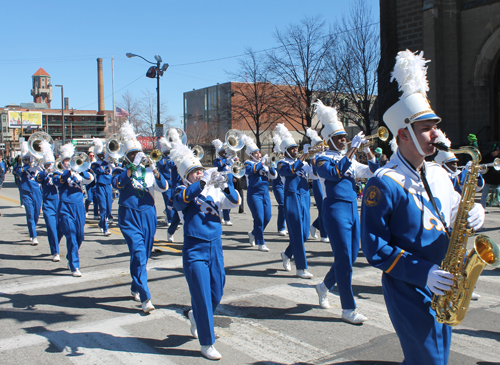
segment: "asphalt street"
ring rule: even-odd
[[[61,262],[52,262],[47,239],[44,221],[41,217],[37,227],[40,244],[36,247],[30,244],[24,209],[20,207],[18,191],[11,174],[7,174],[0,196],[0,364],[206,364],[210,361],[201,356],[199,342],[192,338],[186,312],[190,307],[190,297],[182,267],[182,226],[174,235],[175,243],[167,243],[163,200],[156,194],[159,224],[153,253],[148,264],[149,287],[156,310],[146,316],[130,294],[129,253],[118,226],[111,226],[112,235],[106,238],[97,226],[97,221],[88,218],[80,254],[82,278],[75,278],[67,268],[65,239],[60,242]],[[265,239],[270,252],[261,252],[249,245],[247,233],[252,227],[252,218],[247,206],[244,214],[231,213],[232,226],[224,227],[223,242],[227,277],[224,295],[215,315],[216,347],[222,355],[221,364],[396,364],[403,360],[403,354],[386,310],[380,282],[381,272],[368,264],[361,251],[354,266],[353,287],[359,311],[370,319],[359,327],[341,321],[340,301],[336,291],[328,293],[331,309],[320,309],[314,285],[322,281],[333,261],[330,245],[313,239],[306,244],[310,272],[315,276],[309,280],[295,277],[295,266],[290,273],[283,269],[280,253],[286,248],[288,238],[279,236],[276,227],[277,205],[272,196],[273,219],[265,231]],[[500,364],[500,269],[485,268],[475,291],[482,296],[478,301],[472,302],[465,321],[454,329],[450,364]],[[500,208],[489,208],[483,233],[500,243]],[[311,221],[317,217],[317,209],[311,206]],[[117,200],[113,208],[116,223]]]

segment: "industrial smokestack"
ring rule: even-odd
[[[97,58],[98,72],[98,112],[102,112],[105,110],[104,97],[103,73],[102,62],[102,58]]]
[[[64,109],[67,110],[69,109],[69,99],[70,98],[66,97],[64,99]]]

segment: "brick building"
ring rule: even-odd
[[[452,141],[454,146],[468,144],[467,137],[469,133],[476,134],[481,144],[486,145],[500,138],[500,0],[380,0],[381,61],[379,68],[379,103],[380,119],[383,114],[399,97],[396,82],[389,82],[397,51],[408,49],[414,52],[423,50],[425,58],[432,61],[428,64],[428,78],[430,90],[428,97],[434,110],[443,120],[440,125]]]

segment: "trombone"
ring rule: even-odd
[[[381,140],[382,141],[386,141],[389,137],[389,132],[387,128],[383,126],[380,126],[377,131],[377,133],[369,136],[365,136],[364,139],[370,140],[368,141],[370,142],[362,146],[366,147],[373,144],[374,143],[374,139],[377,138]],[[352,141],[348,141],[350,142],[347,142],[347,146],[351,146]]]

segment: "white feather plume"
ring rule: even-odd
[[[391,146],[391,151],[394,153],[396,153],[398,149],[397,141],[396,138],[394,138],[389,142],[390,148]]]
[[[172,143],[172,148],[170,152],[170,156],[171,158],[178,167],[186,157],[190,157],[195,158],[192,150],[187,146],[181,143],[173,142]]]
[[[255,144],[254,140],[252,138],[245,134],[244,135],[243,133],[241,138],[244,144],[247,146],[251,144]]]
[[[319,137],[317,131],[311,128],[307,128],[306,131],[306,136],[310,138],[311,140],[320,138]]]
[[[293,137],[292,135],[287,128],[286,128],[284,123],[278,123],[275,128],[275,134],[278,134],[280,138],[283,142],[284,139],[292,139],[293,141]]]
[[[218,151],[222,148],[223,144],[223,143],[220,139],[216,139],[212,141],[212,144],[216,149]]]
[[[27,141],[23,141],[25,142],[22,142],[20,147],[21,151],[21,156],[24,156],[28,154],[29,152],[28,146],[28,142]]]
[[[438,136],[435,142],[436,143],[441,143],[447,146],[448,148],[451,147],[451,142],[446,136],[446,134],[439,129],[436,130]]]
[[[136,139],[136,134],[134,131],[134,129],[131,123],[127,120],[121,127],[120,130],[120,134],[122,138],[126,141],[132,140]]]
[[[59,149],[61,155],[71,156],[73,155],[75,150],[75,146],[70,142],[61,146]]]
[[[161,148],[166,147],[169,149],[171,149],[171,146],[172,148],[170,141],[169,143],[165,137],[161,137],[159,141],[159,143],[161,147]]]
[[[272,138],[275,146],[274,149],[275,152],[281,152],[280,147],[282,141],[280,135],[277,133],[275,133]]]
[[[325,106],[322,102],[322,101],[318,99],[315,103],[312,104],[316,106],[316,107],[315,111],[318,117],[318,118],[323,125],[326,125],[338,121],[337,114],[337,110],[333,107]]]
[[[401,100],[415,93],[419,92],[426,96],[426,92],[429,91],[428,81],[426,76],[427,72],[427,68],[425,64],[431,61],[423,59],[423,50],[418,55],[417,52],[413,53],[408,50],[398,52],[394,69],[392,73],[391,82],[395,79],[398,83],[399,90],[403,92],[400,98]]]
[[[103,141],[99,138],[95,138],[94,136],[93,141],[93,145],[97,147],[97,148],[102,150],[103,146]]]
[[[181,140],[180,136],[177,130],[178,129],[172,128],[168,130],[167,135],[172,142],[178,143],[182,143]]]
[[[42,140],[40,144],[40,149],[43,155],[44,161],[55,161],[54,156],[51,144],[49,144],[46,140]]]

